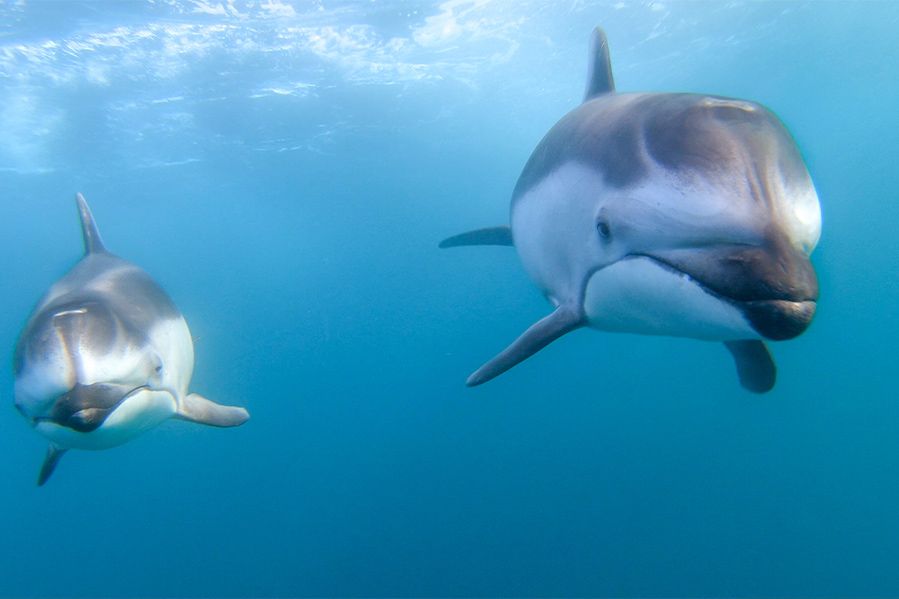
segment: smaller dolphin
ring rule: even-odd
[[[70,448],[98,450],[120,445],[171,417],[214,426],[229,427],[241,425],[250,417],[244,408],[220,405],[188,390],[194,363],[193,342],[185,320],[166,293],[140,268],[107,252],[84,197],[80,193],[75,196],[80,215],[85,251],[83,258],[43,296],[20,335],[14,354],[15,405],[35,429],[51,441],[37,483],[42,486],[50,477],[62,455]]]
[[[809,257],[820,237],[821,217],[817,194],[795,142],[777,117],[755,102],[688,93],[616,93],[605,34],[598,27],[594,32],[585,101],[562,118],[539,143],[526,164],[512,195],[509,226],[475,230],[442,241],[440,247],[479,245],[514,245],[529,276],[556,309],[524,332],[517,340],[470,376],[467,385],[478,385],[498,376],[572,330],[588,326],[599,330],[684,337],[723,342],[734,358],[741,384],[751,392],[766,392],[775,385],[776,368],[764,341],[793,339],[809,326],[816,308],[819,285]]]

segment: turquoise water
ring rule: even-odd
[[[112,451],[69,453],[45,488],[34,485],[46,444],[13,409],[11,368],[0,370],[4,402],[0,439],[0,597],[618,595],[622,596],[899,595],[899,403],[891,380],[896,368],[899,149],[899,4],[823,2],[323,2],[248,1],[46,2],[0,0],[0,294],[0,358],[10,365],[16,338],[36,300],[81,255],[74,192],[86,194],[109,249],[145,268],[170,294],[191,325],[198,359],[191,388],[215,400],[247,406],[253,418],[240,429],[218,430],[172,421]],[[824,228],[814,259],[822,289],[817,319],[799,339],[773,345],[780,376],[774,392],[758,397],[739,388],[728,354],[716,343],[578,331],[487,385],[467,390],[464,378],[549,309],[508,247],[438,251],[437,241],[459,231],[507,222],[510,190],[536,142],[584,93],[588,34],[597,23],[607,31],[618,90],[693,91],[757,100],[778,113],[798,140],[821,198]]]

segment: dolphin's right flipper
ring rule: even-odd
[[[469,386],[476,386],[488,381],[506,371],[534,354],[555,340],[569,332],[580,327],[584,324],[584,315],[580,310],[565,306],[560,306],[554,312],[540,320],[529,328],[509,346],[494,358],[482,366],[469,377],[465,383]]]
[[[44,461],[41,468],[37,483],[38,486],[43,486],[53,473],[59,461],[67,450],[58,447],[52,444],[50,444]]]
[[[728,341],[724,344],[733,356],[741,385],[749,391],[757,393],[764,393],[769,391],[774,387],[776,380],[776,366],[768,349],[762,341],[756,340],[741,340],[739,341]]]
[[[195,393],[191,393],[184,398],[174,417],[197,423],[220,427],[232,427],[241,425],[249,419],[248,411],[242,407],[228,406],[218,404]]]
[[[510,227],[506,226],[498,226],[471,231],[453,236],[441,241],[438,247],[445,248],[464,246],[480,246],[485,245],[514,246]]]

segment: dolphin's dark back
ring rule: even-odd
[[[62,279],[44,297],[20,335],[14,355],[14,372],[19,373],[24,359],[30,354],[42,351],[41,341],[55,329],[54,318],[58,313],[78,310],[89,306],[86,316],[91,318],[91,325],[84,330],[99,345],[104,345],[104,339],[121,326],[137,339],[142,339],[153,324],[163,319],[180,318],[180,313],[164,290],[137,266],[106,252],[88,254]]]
[[[609,185],[619,188],[640,184],[651,168],[658,166],[684,177],[700,172],[704,178],[729,177],[736,171],[752,176],[764,187],[767,173],[751,174],[758,169],[781,169],[785,178],[801,177],[808,179],[804,163],[792,138],[776,116],[759,104],[700,94],[666,94],[605,94],[578,106],[559,121],[536,147],[525,167],[513,193],[513,203],[542,179],[567,162],[577,162],[601,172]]]

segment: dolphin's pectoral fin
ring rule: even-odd
[[[558,307],[555,311],[534,324],[497,356],[482,366],[469,377],[465,383],[469,386],[475,386],[488,381],[501,374],[526,359],[563,335],[582,326],[584,322],[582,310],[563,305]]]
[[[499,226],[470,231],[450,237],[440,242],[438,248],[445,248],[465,246],[481,246],[485,245],[508,246],[514,246],[510,227],[506,226]]]
[[[596,27],[592,33],[588,72],[588,79],[584,101],[590,100],[600,95],[614,92],[615,88],[609,54],[607,37],[601,28]]]
[[[40,471],[37,483],[38,486],[43,486],[53,473],[59,461],[67,450],[58,447],[52,444],[50,444],[44,461]]]
[[[241,407],[220,405],[195,393],[191,393],[184,398],[174,417],[187,421],[219,427],[232,427],[241,425],[249,419],[248,411]]]
[[[755,393],[764,393],[769,391],[774,387],[776,380],[776,366],[767,347],[761,340],[741,340],[739,341],[728,341],[724,344],[733,356],[741,385],[748,390]]]

